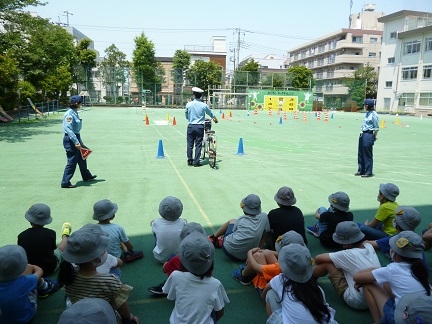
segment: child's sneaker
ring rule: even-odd
[[[62,236],[64,235],[69,237],[71,233],[72,229],[72,227],[70,223],[66,222],[65,222],[62,227]]]
[[[46,298],[51,294],[58,290],[59,286],[57,280],[52,280],[48,278],[43,278],[47,285],[47,287],[45,288],[38,288],[38,298],[42,299]]]
[[[153,294],[160,296],[164,296],[168,295],[164,293],[162,289],[165,283],[165,281],[160,284],[159,285],[148,288],[149,291]]]
[[[125,262],[131,262],[135,260],[139,259],[143,257],[143,252],[141,251],[131,251],[129,252],[125,252]]]
[[[216,238],[214,235],[210,235],[209,237],[208,235],[209,240],[211,241],[215,248],[222,248],[223,242],[223,237],[221,236]]]
[[[245,268],[245,265],[240,265],[238,269],[232,271],[232,277],[236,280],[240,282],[241,284],[245,286],[250,285],[252,281],[255,276],[244,277],[242,274],[243,269]]]
[[[314,226],[308,226],[306,227],[307,231],[316,237],[319,237],[318,227],[316,223]]]

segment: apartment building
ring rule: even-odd
[[[383,39],[377,101],[377,108],[392,112],[406,112],[421,115],[432,115],[432,13],[404,10],[378,18],[384,25]]]
[[[379,66],[381,51],[382,32],[383,24],[378,22],[377,19],[383,16],[383,12],[374,12],[375,5],[366,5],[364,11],[358,14],[354,14],[350,16],[350,28],[344,28],[297,47],[289,50],[290,62],[291,66],[295,66],[302,65],[312,70],[316,83],[313,89],[315,96],[315,100],[323,102],[324,105],[330,107],[341,105],[350,100],[348,93],[348,88],[343,85],[344,78],[353,76],[353,72],[359,68],[368,64],[376,68]]]

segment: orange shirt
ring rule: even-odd
[[[273,278],[278,275],[282,272],[280,268],[279,263],[275,263],[273,264],[263,265],[262,268],[262,274],[257,274],[253,280],[252,281],[252,282],[256,288],[264,289],[268,282]]]

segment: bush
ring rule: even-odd
[[[103,99],[107,102],[105,103],[112,104],[114,103],[114,101],[113,97],[109,96],[104,96]]]
[[[124,99],[123,98],[122,96],[118,96],[117,99],[117,104],[122,104]]]

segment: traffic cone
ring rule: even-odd
[[[146,126],[151,125],[149,123],[149,119],[147,113],[145,119],[145,124]]]
[[[307,116],[305,112],[303,115],[303,120],[301,121],[306,122],[307,122]]]
[[[298,119],[298,113],[296,110],[294,114],[294,119]]]
[[[386,128],[385,124],[385,120],[382,120],[380,128]]]
[[[398,114],[396,114],[396,120],[395,124],[397,125],[400,124],[400,120]]]
[[[335,118],[334,117],[334,113],[331,114],[331,119]]]
[[[320,112],[317,112],[317,116],[316,119],[319,120],[320,120]]]
[[[287,120],[286,113],[285,111],[283,114],[283,120]]]
[[[245,153],[244,154],[243,144],[243,140],[241,137],[239,140],[238,150],[236,154],[239,155],[244,155]]]
[[[278,109],[277,115],[280,116],[280,110]]]
[[[222,109],[220,109],[220,114],[222,114]]]
[[[223,112],[222,115],[222,119],[225,119],[225,116]]]
[[[272,116],[272,109],[270,108],[269,107],[268,116]]]
[[[256,109],[254,109],[254,113],[252,114],[257,115],[258,114],[258,110]]]
[[[170,118],[169,119],[169,114],[166,114],[166,121],[169,122]]]
[[[325,117],[324,122],[328,122],[329,121],[328,114],[327,112],[325,115]]]
[[[280,117],[279,124],[282,124],[282,117]]]
[[[229,117],[232,118],[232,112],[230,110]]]
[[[156,158],[165,158],[164,153],[162,140],[159,140],[158,151]]]
[[[248,109],[247,114],[247,116],[250,116],[250,113]]]
[[[176,122],[176,117],[173,117],[173,119],[172,126],[176,126],[177,125]]]

